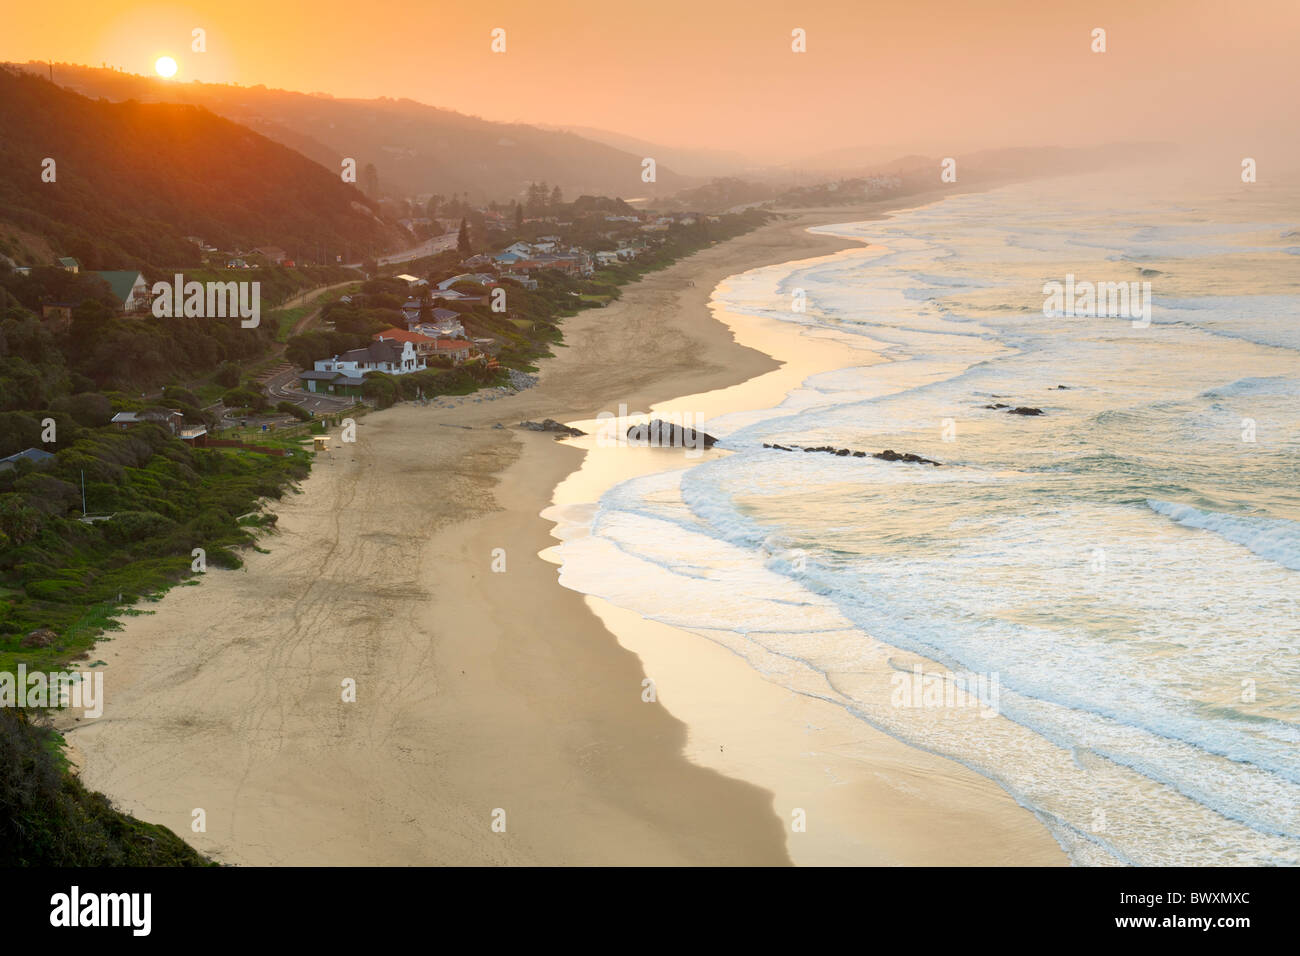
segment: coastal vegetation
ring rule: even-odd
[[[75,775],[67,773],[59,733],[37,722],[24,710],[0,707],[0,866],[215,866],[166,827],[150,824],[115,810],[105,795],[86,789]]]

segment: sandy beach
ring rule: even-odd
[[[541,515],[555,503],[587,501],[618,475],[582,468],[585,450],[511,427],[525,419],[588,420],[625,402],[635,412],[678,396],[711,394],[749,382],[748,402],[783,365],[709,314],[711,292],[726,277],[754,267],[841,252],[846,241],[806,233],[810,225],[872,218],[884,208],[806,211],[697,254],[624,289],[622,301],[564,320],[565,345],[542,364],[539,386],[508,397],[395,407],[359,418],[356,444],[332,443],[298,493],[271,505],[280,522],[239,572],[210,571],[197,586],[177,587],[94,649],[105,665],[105,716],[76,726],[68,735],[84,781],[133,814],[167,826],[222,862],[247,865],[746,864],[1065,864],[1065,856],[1040,823],[995,784],[958,764],[906,746],[833,706],[770,683],[725,648],[563,588],[548,555],[555,523]],[[642,701],[642,680],[653,673],[659,701]],[[791,831],[796,810],[807,814],[807,832]],[[348,679],[356,681],[356,702],[341,699]],[[190,826],[199,807],[206,817],[203,833]]]

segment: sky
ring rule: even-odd
[[[844,147],[946,154],[1001,145],[1085,145],[1130,140],[1208,143],[1240,156],[1295,146],[1300,81],[1300,0],[808,0],[794,5],[787,0],[564,0],[554,3],[508,0],[491,4],[334,0],[155,4],[116,0],[10,4],[0,38],[0,60],[105,64],[148,74],[157,56],[170,53],[181,65],[177,79],[241,83],[352,97],[406,97],[490,119],[607,129],[668,146],[736,151],[760,163],[788,162]],[[505,53],[491,51],[493,28],[505,29]],[[806,53],[791,50],[795,28],[806,31]],[[1106,30],[1106,52],[1091,50],[1097,27]],[[192,51],[192,30],[203,29],[206,52]]]

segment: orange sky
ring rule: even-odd
[[[1258,152],[1260,139],[1293,137],[1300,82],[1300,0],[850,0],[723,0],[582,0],[470,3],[316,0],[311,3],[246,0],[168,5],[111,0],[42,3],[10,4],[0,42],[0,59],[110,64],[144,74],[162,52],[180,61],[180,79],[257,84],[345,96],[404,96],[493,119],[600,127],[668,145],[735,149],[763,161],[791,159],[838,147],[874,145],[944,153],[1000,145],[1083,144],[1132,139],[1214,140],[1230,152]],[[1108,29],[1108,53],[1092,54],[1089,34],[1097,26]],[[490,29],[507,30],[507,53],[489,52]],[[790,30],[807,30],[808,53],[790,52]],[[191,29],[207,31],[207,53],[190,52]]]

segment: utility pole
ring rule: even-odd
[[[84,468],[81,471],[81,479],[83,503],[83,517],[85,517],[87,513],[86,504],[84,475]]]

